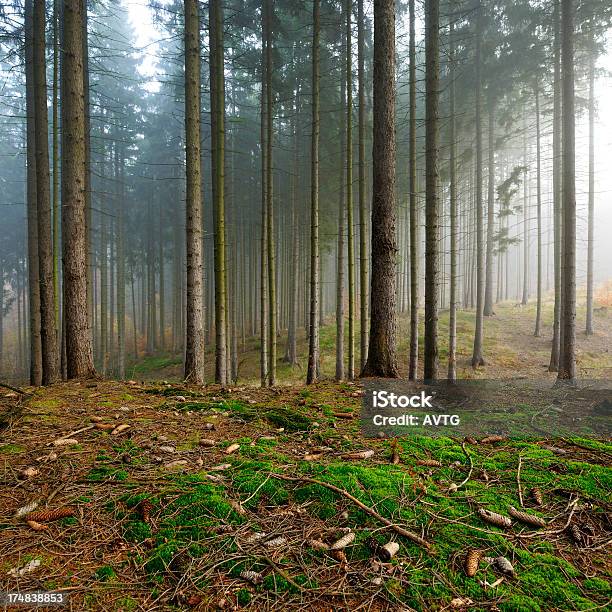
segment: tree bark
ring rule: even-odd
[[[455,71],[456,63],[455,54],[454,23],[451,15],[450,30],[450,50],[449,99],[450,103],[449,114],[449,138],[450,158],[449,162],[450,168],[450,192],[449,196],[450,202],[450,292],[449,315],[448,364],[447,378],[450,383],[454,383],[456,379],[456,344],[457,338],[456,333],[458,266],[458,223],[457,200],[456,155],[455,80],[456,76]]]
[[[424,375],[425,382],[436,381],[438,374],[438,323],[439,289],[439,249],[440,245],[439,226],[439,124],[439,0],[430,0],[426,6],[425,22],[426,34],[426,98],[425,102],[426,114],[425,124],[426,132],[425,154],[426,172],[426,196],[425,211],[426,215],[425,296]]]
[[[415,0],[409,0],[409,207],[410,257],[410,326],[409,367],[408,376],[409,380],[416,380],[418,367],[418,345],[419,341],[418,320],[419,291],[418,286],[418,229],[417,222],[418,218],[416,184],[417,173],[416,138],[416,69]]]
[[[534,336],[538,338],[541,334],[542,291],[542,213],[541,190],[541,148],[540,115],[539,88],[537,83],[534,90],[535,100],[536,130],[536,196],[537,218],[537,287],[536,318]]]
[[[185,125],[186,167],[186,249],[187,271],[186,320],[185,336],[186,340],[184,374],[186,380],[196,383],[202,383],[204,370],[202,298],[202,235],[201,212],[201,161],[200,138],[200,30],[197,0],[184,0],[185,27]]]
[[[481,67],[482,19],[482,5],[479,0],[477,9],[476,22],[476,49],[475,64],[476,76],[475,109],[476,151],[476,199],[475,203],[476,221],[476,313],[474,342],[472,360],[472,367],[477,367],[485,364],[483,353],[484,282],[483,222],[482,181],[482,137],[481,98],[482,94]]]
[[[347,378],[353,381],[355,373],[355,278],[354,243],[353,200],[353,141],[352,137],[353,121],[353,101],[352,90],[353,86],[352,65],[352,47],[351,24],[352,0],[345,0],[346,26],[346,145],[346,212],[347,234],[348,284],[348,353]]]
[[[593,277],[594,267],[594,216],[595,182],[595,159],[594,155],[595,129],[594,125],[595,115],[595,61],[596,57],[594,45],[593,20],[590,20],[590,46],[588,75],[589,89],[588,115],[589,127],[589,134],[588,201],[587,259],[587,287],[586,310],[586,335],[594,334],[593,323],[593,297],[594,281]]]
[[[494,253],[494,222],[495,216],[494,212],[495,190],[495,136],[494,132],[495,124],[494,120],[495,112],[494,97],[489,84],[489,90],[487,95],[488,101],[487,105],[488,109],[488,186],[487,209],[486,251],[485,268],[485,295],[483,312],[484,316],[492,316],[495,314],[493,308],[493,277]]]
[[[30,346],[30,384],[36,386],[42,385],[42,368],[41,323],[39,270],[36,174],[35,121],[34,72],[34,59],[33,0],[26,0],[25,5],[25,60],[27,128],[26,133],[27,187],[27,226],[28,248],[28,291]]]
[[[376,274],[371,276],[371,313],[368,358],[361,376],[399,377],[396,342],[396,266],[397,248],[395,202],[395,167],[396,159],[395,136],[395,4],[393,0],[380,0],[374,3],[374,29],[373,120],[373,181],[371,261]]]
[[[313,30],[312,53],[312,128],[311,151],[311,183],[310,258],[310,301],[309,324],[309,347],[307,377],[306,384],[313,384],[317,380],[319,372],[319,312],[320,308],[319,297],[319,159],[319,139],[320,125],[319,121],[320,53],[319,43],[320,33],[320,0],[313,0]]]
[[[86,141],[84,95],[83,36],[83,2],[79,0],[63,0],[62,107],[62,203],[63,273],[63,283],[66,349],[66,365],[68,379],[95,376],[91,335],[89,325],[87,283],[87,252],[88,246],[86,216]]]
[[[562,336],[558,380],[573,383],[576,377],[575,348],[576,284],[576,205],[575,182],[575,118],[574,81],[574,0],[562,0],[562,28],[561,37],[562,51],[561,55],[562,73],[562,134],[563,142],[562,201],[563,211],[562,226],[563,246],[562,289]]]

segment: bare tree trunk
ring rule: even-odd
[[[541,190],[541,149],[540,116],[539,88],[536,83],[534,92],[535,97],[536,133],[536,194],[537,216],[537,289],[536,318],[534,336],[538,338],[541,334],[542,289],[542,213]]]
[[[353,144],[352,133],[353,101],[352,90],[353,86],[352,69],[352,45],[351,26],[352,0],[345,0],[346,26],[346,146],[346,211],[347,233],[348,283],[348,359],[347,378],[353,381],[355,373],[355,330],[355,272],[354,247],[353,198]]]
[[[26,0],[25,7],[25,59],[27,134],[26,133],[27,182],[28,290],[30,345],[30,384],[36,386],[42,385],[42,359],[40,297],[37,206],[36,179],[35,115],[34,80],[33,58],[34,52],[33,7],[33,0]]]
[[[483,312],[484,316],[492,316],[495,314],[493,310],[493,284],[494,240],[494,200],[495,164],[495,148],[494,126],[495,107],[493,95],[489,85],[488,100],[488,185],[487,210],[486,254],[485,265],[485,294]]]
[[[66,358],[68,379],[95,375],[91,335],[89,324],[87,290],[87,252],[88,246],[86,216],[86,140],[84,94],[83,37],[83,0],[63,0],[62,107],[62,215],[64,311],[66,330]]]
[[[425,24],[426,30],[426,98],[425,102],[426,114],[426,145],[425,157],[426,167],[426,207],[425,300],[424,381],[436,381],[438,374],[438,328],[439,284],[439,251],[440,243],[439,210],[440,206],[439,189],[439,55],[439,0],[430,0],[426,6]]]
[[[186,249],[187,271],[186,324],[185,334],[186,338],[184,373],[185,379],[195,383],[201,383],[204,379],[204,356],[202,302],[202,246],[200,116],[200,30],[197,0],[184,0],[185,26],[185,132],[186,154]]]
[[[319,40],[320,34],[320,0],[313,0],[313,31],[312,54],[312,115],[311,170],[311,190],[310,281],[309,343],[307,378],[307,384],[312,384],[317,381],[319,370],[319,311],[320,307],[319,296],[319,154],[319,140],[320,124],[319,120],[320,56]]]
[[[345,115],[342,114],[340,122],[340,173],[338,227],[337,252],[336,312],[336,368],[335,372],[336,380],[343,380],[345,375],[344,362],[344,337],[345,333],[344,316],[345,280],[344,272],[345,264],[344,254],[345,246],[346,210],[345,187],[346,183],[345,172],[347,166],[345,159],[347,151],[346,144],[346,128]],[[342,113],[346,103],[346,80],[341,78],[340,95],[340,108]]]
[[[418,286],[418,231],[417,220],[418,216],[416,191],[417,187],[416,180],[417,169],[416,146],[416,59],[415,14],[415,0],[409,0],[409,197],[410,251],[410,333],[409,366],[408,379],[413,380],[417,379],[418,361],[418,307],[419,303]]]
[[[563,227],[562,308],[562,336],[558,380],[574,383],[576,375],[575,350],[576,282],[576,205],[575,182],[575,122],[574,79],[574,0],[562,0],[561,40],[562,48],[561,60],[562,68],[562,116],[563,160],[562,183]]]
[[[42,364],[42,383],[45,385],[55,383],[59,378],[59,365],[57,347],[57,338],[55,322],[55,304],[53,270],[52,224],[49,162],[46,66],[45,3],[35,0],[33,14],[33,45],[35,149],[38,243]]]
[[[595,131],[594,127],[595,111],[595,54],[593,32],[594,23],[591,19],[590,26],[590,47],[588,77],[589,87],[588,117],[589,121],[589,165],[588,172],[589,176],[588,212],[587,251],[587,287],[586,310],[586,335],[594,334],[593,323],[593,297],[594,243],[594,206],[595,184],[595,162],[594,153]]]
[[[116,211],[116,252],[117,272],[116,276],[117,326],[117,375],[119,379],[125,379],[125,348],[126,344],[125,319],[125,259],[124,236],[124,208],[126,204],[125,191],[125,178],[124,174],[125,162],[125,154],[124,145],[121,143],[118,158],[118,195]],[[163,311],[161,307],[162,296],[161,281],[160,282],[160,321],[163,321],[162,316]],[[160,271],[163,264],[160,260]],[[161,324],[160,330],[164,328]]]
[[[562,240],[561,229],[561,124],[561,67],[560,60],[561,56],[560,41],[560,0],[555,0],[554,9],[554,67],[553,120],[553,203],[554,225],[554,284],[555,288],[553,333],[549,371],[557,372],[559,368],[560,348],[561,293],[561,244]]]
[[[482,136],[481,99],[482,93],[481,70],[482,15],[482,6],[479,0],[477,9],[475,70],[476,69],[475,115],[476,145],[476,200],[475,205],[476,211],[476,315],[474,341],[472,360],[472,367],[485,365],[483,354],[484,281],[483,217],[482,186]]]
[[[452,384],[456,379],[456,345],[457,341],[456,330],[457,305],[458,259],[458,231],[456,157],[455,78],[456,78],[455,69],[456,63],[455,54],[454,23],[451,16],[450,27],[450,54],[449,95],[450,105],[449,112],[450,168],[450,253],[450,292],[449,315],[448,364],[447,378]]]
[[[260,140],[261,164],[261,188],[262,192],[261,237],[260,285],[260,340],[261,344],[260,355],[260,372],[261,386],[266,387],[269,382],[268,370],[269,364],[268,356],[269,352],[269,336],[268,332],[269,318],[269,309],[267,248],[268,240],[267,206],[268,202],[267,191],[268,187],[267,172],[267,148],[266,144],[267,132],[266,124],[267,120],[267,115],[265,107],[267,103],[266,84],[266,72],[267,68],[265,48],[267,41],[263,32],[265,19],[262,15],[262,76]]]
[[[272,27],[273,9],[272,0],[266,0],[266,18],[264,22],[266,26],[266,35],[267,41],[265,49],[266,75],[266,111],[267,115],[266,128],[267,133],[266,138],[266,165],[267,187],[266,193],[267,201],[266,209],[267,213],[267,252],[269,305],[268,303],[269,323],[269,360],[268,373],[270,386],[276,386],[277,336],[277,309],[275,253],[273,190],[273,106],[272,73],[273,69],[272,60]]]
[[[358,148],[359,164],[358,168],[359,196],[359,220],[360,232],[359,236],[360,244],[359,250],[360,264],[360,370],[364,367],[367,359],[368,337],[368,270],[367,233],[366,187],[365,154],[365,126],[366,116],[365,83],[364,14],[363,0],[358,0],[358,99],[359,103],[358,126]]]
[[[60,304],[60,268],[61,264],[60,235],[59,160],[60,162],[59,135],[59,56],[60,52],[59,41],[59,0],[53,0],[53,50],[52,119],[53,123],[52,144],[52,198],[53,220],[53,271],[55,323],[56,335],[58,348],[61,341]],[[60,360],[58,353],[58,369]]]
[[[371,313],[368,358],[361,376],[399,377],[397,358],[396,337],[397,330],[396,313],[396,267],[397,245],[395,209],[395,166],[396,160],[395,137],[395,4],[393,0],[380,0],[374,4],[374,43],[373,152],[372,253],[372,269],[377,271],[371,278]]]

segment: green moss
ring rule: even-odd
[[[236,593],[237,601],[238,605],[243,607],[249,605],[251,601],[252,597],[250,592],[247,589],[243,588]]]
[[[102,566],[96,570],[95,575],[98,580],[103,581],[108,581],[114,579],[116,576],[115,570],[110,566]]]
[[[125,527],[124,536],[127,541],[134,542],[141,542],[150,538],[152,534],[150,526],[142,521],[136,520],[127,523]]]
[[[26,452],[28,450],[24,447],[16,444],[0,444],[0,454],[18,454]]]

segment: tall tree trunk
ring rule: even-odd
[[[201,206],[201,161],[200,138],[200,30],[197,0],[184,0],[185,27],[185,129],[186,163],[186,250],[187,272],[186,321],[185,332],[186,342],[184,372],[185,379],[198,384],[204,381],[204,357],[202,299],[202,229]]]
[[[215,287],[215,381],[223,386],[228,383],[227,362],[227,303],[225,233],[225,94],[222,6],[220,0],[212,0],[209,4],[210,48],[210,68],[211,132],[214,136],[212,154],[214,161],[212,167],[214,175],[213,207],[215,228],[214,235]]]
[[[426,171],[426,208],[425,299],[424,372],[424,381],[433,381],[437,379],[438,371],[438,312],[439,290],[439,249],[440,245],[439,226],[439,132],[439,0],[430,0],[426,6],[425,22],[426,32],[426,98],[425,102],[426,114],[425,126],[426,130],[426,149],[425,153]]]
[[[415,0],[409,0],[409,205],[410,259],[410,338],[408,379],[416,381],[418,366],[418,344],[419,340],[418,319],[418,307],[419,303],[418,286],[419,269],[418,264],[418,229],[417,220],[418,216],[416,191],[417,187],[416,126],[416,69]]]
[[[527,305],[529,299],[530,271],[529,243],[530,237],[530,205],[528,187],[527,171],[526,169],[523,185],[523,287],[521,305]],[[523,157],[525,169],[528,167],[527,128],[525,113],[523,113]]]
[[[62,133],[62,214],[64,311],[65,321],[67,378],[73,378],[94,376],[94,371],[91,331],[89,327],[87,288],[87,252],[88,248],[86,214],[86,137],[85,122],[83,49],[84,17],[82,0],[63,0],[62,103],[61,107]]]
[[[27,177],[27,230],[28,252],[29,327],[30,333],[30,384],[36,386],[42,385],[42,356],[39,270],[36,176],[35,113],[33,56],[34,55],[33,0],[25,0],[25,60],[27,128],[26,139]]]
[[[563,148],[562,195],[563,217],[562,225],[563,247],[562,286],[562,337],[558,377],[560,381],[574,382],[576,377],[575,348],[576,284],[576,205],[575,182],[575,113],[574,86],[574,0],[562,0],[562,31],[561,35],[562,47],[561,61],[562,65],[562,128]]]
[[[536,195],[537,217],[537,289],[536,318],[534,336],[539,337],[541,333],[542,290],[542,213],[541,190],[541,149],[540,116],[539,88],[536,83],[534,92],[535,96],[536,132]]]
[[[554,303],[553,334],[549,367],[549,372],[557,372],[559,367],[560,347],[561,292],[561,246],[562,241],[561,226],[561,195],[562,191],[561,178],[561,149],[562,145],[561,122],[561,79],[560,0],[555,0],[554,9],[554,60],[553,125],[553,204],[554,226]]]
[[[117,174],[118,178],[118,194],[116,210],[116,261],[117,271],[116,275],[117,329],[117,375],[119,379],[125,379],[125,360],[126,342],[125,319],[125,266],[124,223],[126,201],[125,192],[125,150],[122,142],[119,149]],[[163,322],[161,304],[163,294],[160,280],[160,322]],[[160,278],[163,263],[160,259]],[[159,325],[161,332],[163,329],[163,323]]]
[[[341,381],[345,378],[344,357],[345,350],[344,339],[345,334],[344,315],[345,283],[345,260],[344,256],[345,244],[346,210],[345,188],[346,182],[345,174],[346,168],[346,126],[345,115],[342,114],[340,122],[340,172],[338,227],[337,252],[336,312],[336,367],[335,372],[336,380]],[[346,103],[346,80],[341,78],[340,95],[340,108],[342,113]]]
[[[38,243],[42,364],[42,383],[45,385],[55,383],[59,378],[59,365],[57,347],[57,338],[55,322],[55,307],[53,267],[52,224],[48,140],[48,119],[46,69],[45,2],[35,1],[33,13],[34,113],[35,122],[36,180]]]
[[[311,194],[310,245],[310,301],[309,324],[309,347],[307,377],[307,385],[316,382],[319,371],[319,286],[320,282],[319,275],[319,134],[320,130],[319,111],[320,69],[320,50],[319,46],[320,30],[320,0],[313,0],[313,30],[312,53],[312,128],[311,151]]]
[[[347,233],[348,283],[348,363],[347,376],[349,380],[353,380],[355,373],[355,270],[354,247],[353,196],[353,141],[352,137],[353,121],[353,101],[352,90],[353,86],[352,69],[352,45],[351,26],[352,0],[345,0],[346,26],[346,132],[346,211]]]
[[[494,221],[495,217],[494,213],[495,163],[495,135],[494,131],[495,125],[494,119],[495,115],[495,105],[493,95],[490,84],[487,96],[488,118],[488,186],[487,209],[486,251],[485,268],[485,295],[483,312],[484,316],[492,316],[495,314],[493,310],[493,276],[494,254]]]
[[[395,202],[395,167],[396,159],[395,136],[395,2],[391,0],[380,0],[374,3],[374,31],[373,164],[372,239],[372,269],[377,271],[371,277],[371,313],[368,358],[361,376],[399,377],[397,358],[396,337],[397,330],[396,311],[396,266],[397,248]]]
[[[449,196],[450,202],[450,284],[449,323],[448,358],[448,368],[447,377],[449,382],[456,382],[456,344],[457,340],[456,331],[458,267],[458,223],[457,200],[456,155],[455,81],[456,75],[455,43],[454,36],[454,23],[451,15],[450,28],[450,53],[449,96],[450,106],[449,110],[450,170],[450,192]]]
[[[364,367],[367,359],[368,337],[368,280],[367,221],[366,193],[365,144],[366,103],[365,96],[365,63],[364,34],[365,22],[363,0],[358,0],[358,100],[359,104],[358,119],[358,158],[359,208],[359,222],[360,232],[359,236],[360,278],[360,371]]]
[[[53,0],[53,48],[52,119],[53,123],[52,144],[52,199],[53,221],[53,271],[55,323],[58,348],[61,341],[60,304],[60,269],[61,263],[60,240],[60,229],[59,164],[60,160],[59,137],[59,56],[60,52],[59,39],[59,0]],[[58,353],[58,368],[60,359]]]
[[[595,184],[595,164],[594,153],[595,131],[594,127],[595,113],[595,53],[593,31],[594,24],[592,19],[590,25],[590,45],[588,77],[589,85],[589,101],[588,106],[589,136],[588,197],[588,219],[587,242],[587,288],[586,311],[586,335],[593,335],[593,294],[594,282],[593,278],[594,260],[594,206]]]
[[[483,327],[484,305],[484,265],[483,232],[482,171],[482,128],[481,107],[482,103],[481,60],[482,26],[482,5],[480,0],[477,7],[476,26],[476,45],[475,64],[476,76],[475,109],[476,151],[476,199],[475,203],[476,221],[476,314],[472,366],[477,367],[485,364],[483,353]]]
[[[276,386],[277,336],[277,309],[275,251],[276,246],[274,232],[273,179],[273,106],[272,73],[273,69],[272,60],[272,29],[273,7],[272,0],[266,0],[266,37],[267,41],[265,49],[266,75],[266,111],[267,115],[266,128],[266,165],[267,187],[266,193],[267,201],[267,252],[269,305],[268,303],[269,323],[269,360],[268,373],[270,386]]]

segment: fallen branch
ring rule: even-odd
[[[32,396],[32,393],[27,392],[17,387],[10,385],[9,384],[0,382],[0,387],[5,388],[12,391],[20,394],[26,396]]]
[[[394,523],[382,516],[372,508],[362,502],[345,490],[331,484],[308,477],[294,477],[272,473],[270,477],[292,482],[306,482],[324,487],[345,497],[351,501],[368,514],[399,534],[420,545],[428,549],[431,547],[431,543],[426,540],[417,534]]]
[[[469,460],[470,468],[468,473],[465,479],[461,483],[457,485],[457,489],[465,485],[470,480],[473,470],[474,466],[472,456],[468,452],[465,446],[465,442],[462,442],[461,445],[464,453]]]
[[[289,583],[301,592],[305,592],[309,590],[296,583],[282,568],[281,568],[271,559],[267,556],[263,556],[263,560],[269,564],[273,569]]]

